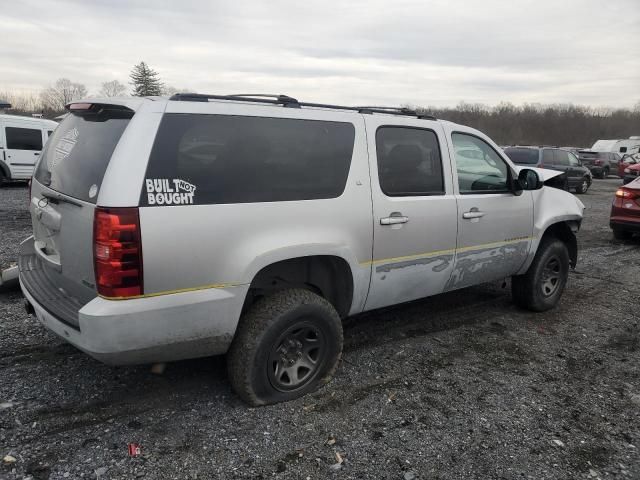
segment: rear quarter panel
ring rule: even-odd
[[[361,116],[347,113],[254,106],[250,110],[241,104],[214,103],[170,102],[166,112],[247,115],[351,122],[355,126],[355,141],[351,165],[345,189],[340,197],[331,199],[278,202],[144,207],[139,210],[143,245],[145,294],[168,292],[177,290],[248,285],[262,268],[281,260],[312,255],[335,255],[347,261],[353,274],[354,296],[350,314],[362,310],[369,285],[372,244],[372,212],[369,171],[364,124]],[[134,193],[139,197],[142,180]]]

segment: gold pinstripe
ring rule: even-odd
[[[405,256],[387,258],[370,261],[360,262],[360,266],[371,266],[427,258],[440,255],[453,254],[457,252],[463,252],[496,247],[528,240],[533,240],[534,237],[527,236],[514,238],[503,241],[482,244],[456,249],[450,249],[440,250]],[[208,289],[220,289],[236,287],[245,284],[241,283],[218,283],[194,287],[179,289],[125,297],[107,297],[100,295],[97,296],[107,300],[127,300],[143,298],[147,298],[165,295],[189,292]]]
[[[207,289],[220,289],[236,287],[244,284],[241,283],[219,283],[217,284],[213,284],[194,287],[173,290],[169,290],[158,292],[152,293],[133,296],[121,297],[106,297],[101,295],[97,295],[100,297],[107,300],[128,300],[133,299],[154,297],[159,296],[172,294],[189,292]]]
[[[454,249],[437,250],[413,255],[381,259],[370,261],[360,262],[361,266],[377,265],[391,263],[396,263],[404,261],[414,260],[436,256],[440,255],[453,254],[457,252],[464,252],[489,248],[493,248],[524,241],[533,240],[534,237],[528,236],[508,239],[503,241],[487,243]]]

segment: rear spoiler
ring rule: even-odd
[[[101,103],[93,101],[82,101],[80,102],[71,102],[65,106],[66,110],[71,114],[96,121],[105,120],[109,118],[131,118],[135,112],[134,110],[125,105],[108,103]]]

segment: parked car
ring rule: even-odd
[[[54,132],[37,167],[30,194],[34,234],[20,245],[19,276],[27,307],[48,329],[101,361],[113,364],[158,362],[226,353],[230,382],[240,397],[254,406],[297,398],[329,381],[337,367],[343,344],[341,319],[354,314],[511,276],[514,303],[535,312],[553,308],[561,298],[570,266],[577,264],[576,232],[580,226],[585,205],[567,192],[543,186],[559,172],[515,166],[488,137],[477,130],[406,110],[309,104],[284,96],[230,96],[178,94],[170,98],[116,98],[78,101],[68,105],[69,115]]]
[[[640,162],[632,164],[625,168],[624,172],[623,181],[623,186],[633,181],[640,176]]]
[[[622,158],[619,163],[618,172],[618,176],[624,179],[625,175],[625,170],[632,165],[640,163],[640,153],[633,154],[625,154]]]
[[[565,185],[566,189],[575,189],[576,193],[581,194],[586,193],[592,182],[592,175],[589,169],[583,166],[576,156],[572,153],[562,149],[554,147],[514,146],[504,150],[507,155],[515,164],[525,166],[532,166],[560,171],[564,174]]]
[[[618,165],[621,157],[616,153],[608,152],[600,152],[588,150],[581,150],[579,153],[579,159],[582,164],[589,169],[596,178],[604,179],[608,177],[611,172],[618,172]]]
[[[640,178],[635,178],[634,180],[621,187],[616,191],[610,215],[610,226],[613,232],[614,237],[621,240],[630,238],[635,233],[640,233]]]
[[[0,188],[6,181],[29,180],[33,174],[34,167],[45,143],[58,124],[53,121],[47,119],[0,114]]]

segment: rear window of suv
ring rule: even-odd
[[[504,151],[509,158],[516,164],[520,164],[533,165],[537,164],[539,159],[539,152],[537,149],[527,148],[508,148],[504,150]]]
[[[110,159],[130,119],[118,114],[115,119],[104,115],[83,117],[70,113],[53,132],[46,143],[35,173],[36,180],[56,191],[87,202],[96,203],[99,190]]]
[[[141,196],[141,205],[221,204],[324,199],[339,197],[344,191],[350,167],[354,144],[355,130],[352,123],[294,119],[220,115],[186,114],[164,114],[150,158]]]

